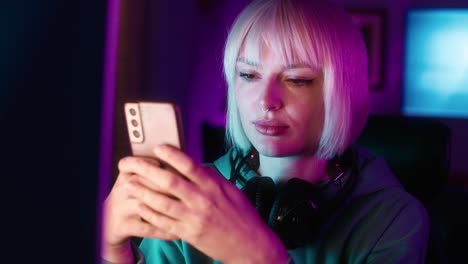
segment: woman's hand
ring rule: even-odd
[[[154,160],[131,157],[125,158],[118,164],[124,179],[120,181],[126,187],[116,189],[124,193],[115,197],[131,197],[118,202],[123,203],[121,210],[115,209],[115,213],[121,219],[127,219],[128,228],[124,228],[127,232],[120,230],[117,222],[112,229],[116,233],[108,239],[117,244],[130,235],[167,239],[181,238],[214,259],[227,263],[286,263],[288,258],[287,251],[276,236],[261,219],[255,209],[240,190],[222,176],[213,168],[200,166],[182,152],[167,145],[156,147],[155,152],[157,159],[173,168],[173,170],[162,169]]]
[[[131,249],[130,242],[130,237],[158,237],[162,239],[178,239],[177,237],[168,234],[159,230],[152,225],[142,220],[138,209],[141,202],[137,200],[130,190],[132,185],[140,182],[146,186],[151,186],[151,183],[147,182],[141,177],[133,173],[127,169],[125,164],[131,163],[140,166],[137,164],[145,164],[145,166],[150,166],[159,167],[159,163],[155,159],[136,157],[126,157],[119,162],[119,167],[120,173],[110,193],[104,203],[103,242],[101,255],[104,259],[113,263],[134,263],[134,257]],[[152,189],[157,189],[154,185]]]

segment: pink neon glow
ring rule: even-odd
[[[102,107],[101,112],[100,156],[99,179],[98,191],[96,237],[97,244],[96,259],[96,263],[100,263],[102,219],[102,213],[101,206],[107,194],[112,172],[112,157],[113,123],[115,94],[117,62],[118,36],[119,26],[120,0],[108,0],[107,11],[106,32],[103,77]]]

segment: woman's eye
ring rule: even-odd
[[[298,79],[290,78],[292,79],[288,79],[287,82],[295,86],[307,86],[311,85],[314,80],[315,79]]]
[[[255,74],[243,72],[241,72],[240,71],[239,76],[242,78],[248,81],[252,81],[257,78]]]

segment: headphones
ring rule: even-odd
[[[341,206],[354,187],[357,176],[357,162],[354,162],[354,155],[352,150],[348,149],[341,155],[328,161],[325,171],[331,180],[325,185],[317,186],[298,178],[292,178],[278,188],[271,177],[261,176],[252,177],[247,181],[239,172],[246,164],[248,169],[256,171],[259,167],[258,154],[255,149],[245,156],[234,161],[233,170],[231,170],[231,182],[239,181],[243,185],[241,189],[257,210],[263,220],[277,235],[287,249],[293,249],[302,246],[318,237],[322,228],[333,212]],[[322,191],[330,184],[339,185],[338,191],[328,198]],[[349,170],[349,176],[345,176]]]

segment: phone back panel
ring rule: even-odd
[[[133,155],[140,156],[154,157],[153,151],[154,147],[160,144],[168,144],[183,150],[184,148],[183,143],[181,121],[180,112],[175,104],[164,102],[135,102],[131,103],[125,103],[125,113],[130,143]]]

